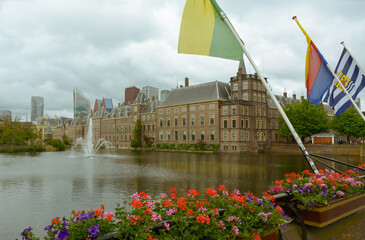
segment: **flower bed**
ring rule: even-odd
[[[317,206],[322,205],[326,206],[336,199],[341,199],[354,194],[361,196],[348,201],[345,199],[346,204],[357,207],[344,211],[345,216],[364,207],[365,195],[364,179],[359,177],[359,173],[354,169],[342,174],[335,173],[327,170],[314,174],[306,170],[301,173],[294,173],[286,174],[283,180],[275,181],[275,185],[259,198],[250,193],[241,194],[238,190],[229,193],[222,184],[217,190],[209,188],[205,189],[204,193],[200,193],[195,190],[181,191],[171,188],[168,193],[163,193],[157,198],[152,198],[147,194],[143,192],[133,194],[129,201],[124,201],[123,205],[118,204],[114,212],[105,212],[102,204],[100,208],[87,211],[73,211],[70,219],[57,217],[51,220],[51,224],[45,227],[47,234],[46,239],[77,239],[90,240],[106,234],[114,233],[112,237],[116,239],[199,239],[203,240],[214,239],[260,239],[265,235],[271,239],[277,239],[277,231],[288,222],[289,218],[281,207],[276,204],[273,195],[289,191],[293,196],[293,200],[302,211],[311,211]],[[32,228],[27,228],[21,233],[22,239],[38,239],[32,232]],[[326,219],[327,223],[334,219]],[[364,168],[365,164],[359,167]]]
[[[301,173],[294,173],[286,174],[284,180],[276,181],[274,186],[266,192],[272,194],[287,192],[291,193],[293,196],[292,202],[297,206],[305,223],[312,226],[323,227],[331,223],[362,209],[365,208],[365,198],[363,193],[365,192],[365,179],[359,177],[359,169],[355,169],[355,171],[351,170],[341,174],[326,170],[320,170],[318,174],[314,174],[306,170]],[[363,164],[358,167],[363,168],[365,164]]]
[[[103,207],[85,212],[73,212],[70,219],[56,217],[51,221],[51,225],[46,226],[47,239],[92,239],[96,237],[113,231],[117,231],[113,238],[120,239],[146,239],[150,240],[157,239],[253,239],[257,240],[266,235],[274,236],[273,232],[277,232],[286,222],[287,217],[281,207],[276,205],[273,197],[266,193],[260,199],[251,193],[242,194],[237,190],[229,193],[222,184],[217,191],[208,187],[202,195],[193,189],[186,192],[178,192],[173,188],[167,193],[162,193],[159,198],[154,199],[143,192],[133,194],[130,201],[126,201],[115,209],[115,213],[105,213]],[[24,239],[37,239],[29,229],[25,229],[22,234]]]

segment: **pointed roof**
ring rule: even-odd
[[[245,66],[243,58],[239,63],[239,69],[238,67],[239,71],[241,69],[242,70],[242,74],[247,74],[247,72]]]

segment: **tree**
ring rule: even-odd
[[[142,127],[140,119],[137,119],[135,128],[134,128],[133,132],[133,136],[131,142],[131,147],[135,148],[143,146],[142,145]]]
[[[41,139],[41,135],[39,131],[33,124],[29,124],[15,121],[13,122],[9,120],[6,119],[2,125],[0,127],[0,144],[8,145],[26,145],[24,144],[33,145],[35,144]]]
[[[296,131],[301,138],[305,138],[314,134],[328,131],[328,120],[326,116],[326,112],[319,106],[310,103],[305,99],[300,102],[295,104],[291,103],[287,104],[284,110],[286,114],[293,126]],[[282,116],[279,117],[280,127],[278,131],[278,135],[283,138],[290,140],[293,140],[293,137]]]
[[[349,140],[349,137],[352,136],[358,138],[362,137],[361,138],[365,136],[365,122],[355,109],[350,108],[341,115],[339,117],[335,115],[330,123],[331,130],[332,129],[336,131],[341,135],[347,136],[347,140]]]

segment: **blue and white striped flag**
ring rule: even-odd
[[[335,70],[337,74],[338,78],[346,89],[351,97],[355,100],[358,94],[365,86],[365,78],[364,74],[353,59],[349,52],[344,48],[338,63]],[[350,100],[338,82],[335,80],[324,97],[323,102],[327,103],[334,109],[334,113],[339,116],[349,108],[352,104]]]

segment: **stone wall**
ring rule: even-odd
[[[361,144],[336,144],[332,145],[318,144],[305,144],[305,148],[307,149],[309,153],[316,154],[321,155],[319,154],[341,155],[355,155],[359,156],[360,154],[360,150]],[[271,148],[271,152],[278,153],[294,153],[301,154],[300,147],[296,144],[288,144],[272,143]]]

